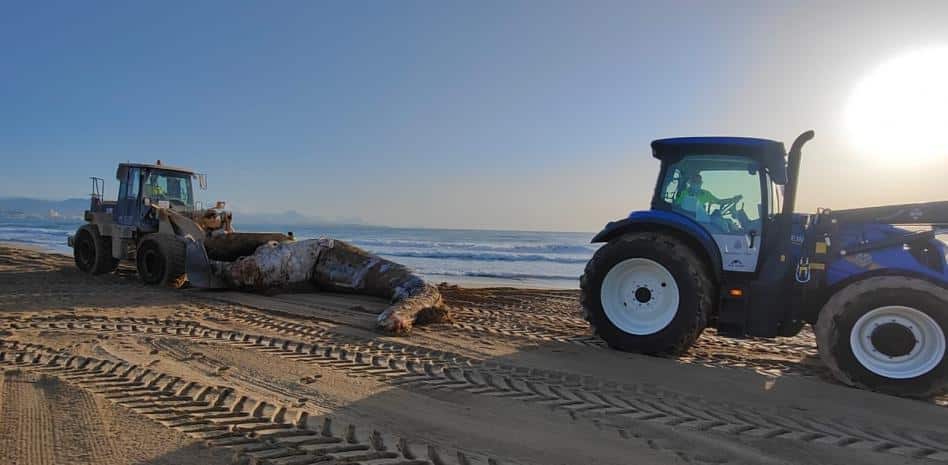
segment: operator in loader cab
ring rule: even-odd
[[[152,172],[149,176],[145,182],[143,188],[143,192],[148,196],[157,199],[161,198],[166,194],[158,182],[158,176]]]

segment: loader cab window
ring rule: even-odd
[[[137,200],[139,194],[140,188],[141,174],[139,168],[129,168],[128,171],[127,183],[126,192],[126,198],[133,200]]]
[[[762,197],[761,180],[762,173],[757,162],[742,157],[711,155],[690,155],[667,168],[660,192],[663,202],[672,210],[692,218],[714,234],[745,234],[750,231],[761,232],[760,222],[762,215],[767,214]]]
[[[151,202],[156,203],[163,201],[168,201],[170,206],[174,209],[188,209],[193,207],[193,193],[192,189],[191,176],[187,174],[158,171],[151,171],[147,173],[145,182],[143,185],[143,197],[148,198]]]

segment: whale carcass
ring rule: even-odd
[[[385,259],[345,242],[327,238],[294,241],[267,241],[257,246],[252,254],[227,261],[208,258],[207,252],[199,242],[193,240],[188,246],[188,261],[193,265],[195,254],[203,266],[190,266],[188,277],[198,287],[222,287],[260,291],[308,288],[333,292],[356,293],[389,299],[392,304],[378,315],[375,325],[378,329],[391,334],[405,334],[418,322],[440,321],[447,318],[447,311],[437,287],[428,283],[403,265]],[[201,271],[191,273],[196,269],[206,272],[208,276],[197,276]]]

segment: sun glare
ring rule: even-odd
[[[948,157],[948,46],[923,49],[912,52],[886,62],[873,70],[857,84],[850,97],[846,109],[845,121],[850,140],[863,154],[898,163],[918,163]]]

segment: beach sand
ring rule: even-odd
[[[948,462],[948,399],[907,400],[841,386],[831,379],[817,356],[810,330],[794,338],[731,340],[707,331],[689,353],[679,358],[655,358],[608,350],[581,319],[577,290],[441,287],[454,322],[417,327],[410,337],[388,337],[372,332],[373,316],[386,302],[368,298],[307,293],[267,295],[147,287],[138,282],[133,268],[123,265],[115,273],[92,277],[77,271],[70,257],[0,244],[0,464],[185,464],[249,463],[522,464],[760,464],[813,463],[879,464]]]

